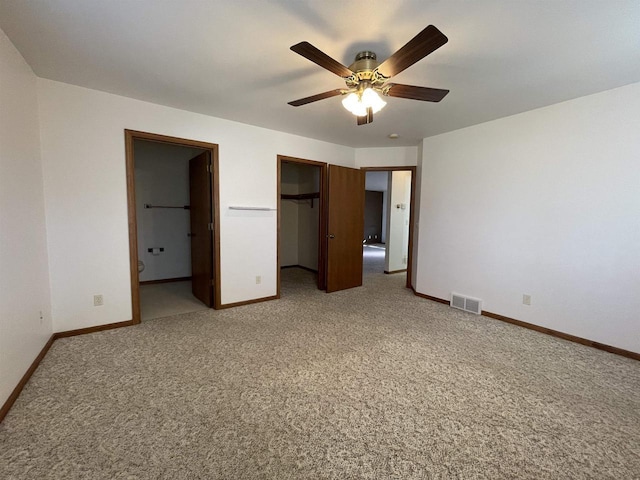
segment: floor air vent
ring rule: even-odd
[[[452,293],[451,296],[450,307],[456,308],[472,313],[477,314],[481,314],[482,308],[482,301],[479,299],[464,296],[456,293]]]

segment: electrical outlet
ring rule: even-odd
[[[261,284],[261,276],[256,276],[255,281],[256,284]]]
[[[406,265],[407,263],[407,256],[404,256],[402,259],[402,263]]]
[[[103,295],[94,295],[94,306],[100,306],[104,305],[103,300]]]
[[[531,295],[525,294],[523,294],[523,298],[522,303],[529,306],[531,305]]]

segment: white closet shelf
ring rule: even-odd
[[[239,210],[260,211],[275,211],[278,209],[269,207],[247,206],[229,206],[228,208],[231,210]]]

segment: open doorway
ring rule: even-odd
[[[127,178],[133,319],[135,324],[145,320],[219,307],[219,245],[217,205],[217,145],[139,132],[125,131],[127,150]]]
[[[279,155],[277,161],[277,193],[280,203],[278,210],[278,281],[277,297],[281,298],[281,286],[284,282],[283,273],[289,270],[299,273],[310,269],[303,282],[286,272],[287,288],[317,288],[330,293],[362,285],[362,243],[364,219],[364,170]],[[314,258],[311,268],[300,263],[300,248],[314,248],[315,240],[304,243],[309,238],[317,239],[317,264]],[[282,219],[287,210],[294,210],[293,219]],[[294,237],[292,241],[284,238],[287,228]],[[287,207],[290,200],[298,206]],[[307,220],[301,220],[301,215],[305,215]],[[313,271],[315,265],[317,269],[317,276]],[[310,174],[314,180],[308,181]],[[307,202],[303,207],[299,202]],[[300,229],[306,229],[302,235]],[[297,220],[297,226],[292,226]]]
[[[278,195],[279,199],[278,218],[278,296],[281,296],[281,283],[287,288],[326,288],[324,239],[325,235],[324,191],[326,163],[283,156],[278,156]]]
[[[378,167],[374,168],[363,168],[365,172],[365,227],[363,241],[363,275],[380,273],[406,276],[406,286],[411,288],[411,280],[413,232],[415,176],[415,167]]]

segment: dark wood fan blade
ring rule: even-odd
[[[396,75],[420,60],[448,42],[448,38],[433,25],[429,25],[411,40],[380,65],[378,67],[378,71],[383,75],[387,77],[391,77]]]
[[[289,48],[295,52],[322,67],[343,78],[351,76],[353,72],[345,66],[327,55],[306,41],[305,42],[301,42]]]
[[[311,96],[300,99],[294,101],[288,102],[288,104],[295,107],[321,100],[336,96],[341,94],[343,92],[339,89],[336,89]]]
[[[373,121],[373,111],[371,107],[370,106],[367,110],[367,114],[362,116],[357,116],[357,125],[362,125],[370,123],[374,122]]]
[[[425,101],[438,102],[442,100],[449,92],[449,90],[415,86],[400,84],[388,84],[384,87],[389,87],[387,94],[388,96],[402,98]]]

